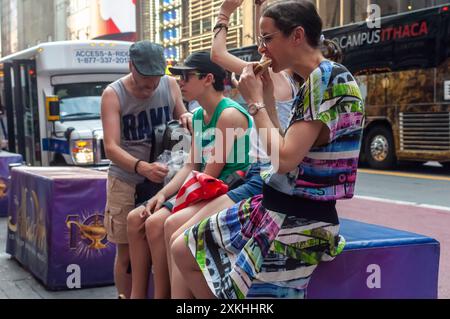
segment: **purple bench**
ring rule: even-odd
[[[6,151],[0,151],[0,217],[6,217],[8,213],[8,207],[9,181],[10,173],[9,164],[20,164],[23,160],[22,155],[13,153],[10,153]]]
[[[331,262],[325,262],[320,265],[313,274],[308,289],[308,299],[369,299],[412,298],[437,299],[440,246],[436,240],[425,236],[375,225],[368,224],[346,219],[341,219],[341,233],[346,239],[347,243],[344,251]],[[149,286],[149,297],[153,297],[153,287]],[[149,282],[152,284],[152,277]]]
[[[429,237],[384,227],[343,219],[341,223],[341,234],[346,238],[347,244],[343,253],[332,262],[320,264],[312,276],[308,291],[308,299],[345,298],[387,299],[392,298],[400,299],[407,298],[414,298],[433,299],[437,298],[440,248],[439,242]]]
[[[106,173],[77,167],[20,167],[12,169],[9,208],[7,252],[36,277],[47,289],[54,290],[77,288],[78,283],[81,288],[114,284],[113,267],[115,252],[115,246],[106,240],[106,232],[103,226],[103,217],[106,200]]]

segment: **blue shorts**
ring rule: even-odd
[[[245,177],[245,183],[242,185],[232,190],[227,193],[231,200],[237,203],[260,194],[262,194],[263,184],[264,183],[260,175],[261,171],[269,167],[269,164],[261,163],[258,162],[251,165]]]

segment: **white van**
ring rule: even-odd
[[[129,48],[132,42],[90,40],[92,41],[66,41],[41,44],[37,46],[0,59],[0,81],[3,111],[2,120],[7,133],[7,149],[11,152],[22,154],[26,163],[35,166],[64,165],[95,166],[108,164],[103,147],[103,133],[100,112],[101,96],[107,85],[129,73]]]

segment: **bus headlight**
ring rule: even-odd
[[[71,150],[72,158],[75,164],[84,165],[94,164],[94,160],[93,141],[91,140],[75,140],[71,142]]]

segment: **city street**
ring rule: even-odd
[[[445,270],[450,268],[450,235],[448,231],[450,224],[450,174],[437,164],[432,164],[419,167],[404,166],[392,171],[376,171],[364,168],[359,172],[357,187],[357,196],[352,200],[339,202],[338,207],[341,217],[357,220],[421,234],[437,239],[440,243],[441,254],[439,280],[439,298],[450,298],[450,275]],[[115,298],[115,290],[113,286],[69,291],[51,292],[47,291],[27,272],[22,268],[4,252],[6,236],[7,220],[3,217],[0,221],[0,245],[1,249],[0,258],[0,298],[16,298],[45,299],[62,298],[66,299],[75,298],[101,298],[110,299]]]
[[[217,224],[193,232],[191,244],[195,242],[208,283],[229,297],[322,298],[359,299],[431,298],[450,299],[450,157],[450,0],[311,0],[289,1],[265,0],[130,0],[116,1],[42,0],[36,1],[0,0],[0,299],[119,299],[112,277],[116,276],[120,294],[128,295],[129,252],[114,243],[133,243],[133,297],[145,297],[153,286],[139,280],[148,268],[145,240],[152,248],[158,283],[161,279],[160,254],[182,218],[198,217],[201,205],[226,191],[235,203],[260,193],[264,182],[264,209],[251,205],[250,219],[221,218]],[[263,172],[264,181],[258,176],[260,148],[277,157],[279,175]],[[146,203],[156,210],[166,208],[171,212],[150,217],[143,226],[137,203]],[[232,243],[231,250],[217,252],[210,238]],[[190,274],[191,265],[180,256],[179,273]],[[170,297],[169,289],[157,284],[156,296]],[[193,275],[184,278],[189,287],[201,288]],[[341,235],[346,238],[346,247],[337,235],[336,198]],[[337,262],[319,266],[312,278],[311,274],[318,262],[336,258]],[[279,217],[273,211],[291,215]]]

